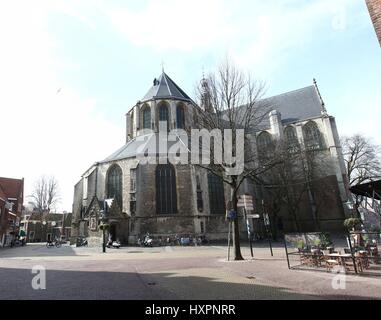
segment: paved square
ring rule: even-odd
[[[273,258],[267,247],[258,245],[254,249],[255,259],[250,259],[250,250],[244,246],[242,250],[246,260],[241,262],[226,261],[226,246],[178,247],[158,247],[152,248],[126,247],[119,249],[108,249],[106,253],[102,253],[100,248],[78,248],[67,245],[57,248],[46,248],[44,244],[29,244],[24,247],[0,249],[0,299],[157,299],[161,300],[170,299],[323,299],[381,299],[381,277],[367,277],[351,275],[345,276],[345,290],[335,290],[332,285],[332,281],[336,275],[325,272],[288,270],[284,250],[281,244],[275,245]],[[31,285],[34,275],[31,271],[36,264],[46,268],[46,290],[34,290]]]

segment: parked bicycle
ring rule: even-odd
[[[84,237],[78,237],[76,241],[76,247],[86,246],[86,247],[88,246],[88,242],[86,238]]]
[[[61,243],[60,241],[56,239],[57,240],[52,241],[48,241],[46,244],[46,246],[47,248],[54,247],[60,248],[61,247]]]

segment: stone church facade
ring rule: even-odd
[[[84,173],[74,189],[72,236],[74,241],[77,236],[87,236],[90,243],[99,244],[103,238],[100,228],[102,213],[107,217],[111,237],[126,243],[134,244],[138,238],[148,232],[155,237],[164,237],[178,235],[204,235],[209,239],[226,239],[228,227],[225,216],[226,212],[226,202],[229,198],[229,191],[219,178],[194,165],[146,164],[139,163],[137,155],[141,149],[151,141],[162,143],[158,134],[160,121],[167,121],[167,130],[188,129],[192,128],[194,102],[164,71],[159,78],[154,80],[153,85],[148,92],[126,115],[126,144],[107,158],[94,164]],[[299,141],[303,144],[306,137],[304,127],[319,133],[318,137],[324,141],[322,153],[331,161],[330,171],[323,178],[330,180],[335,196],[332,202],[326,204],[326,209],[322,216],[335,223],[326,223],[327,230],[339,229],[346,214],[344,204],[347,200],[347,191],[344,161],[342,156],[339,138],[334,118],[328,115],[315,83],[311,86],[270,98],[273,106],[262,132],[253,133],[254,144],[267,135],[274,139],[284,139],[285,132],[292,130]],[[251,193],[259,203],[257,186],[247,183],[242,186],[242,193]],[[247,237],[245,224],[242,220],[240,224],[242,237]],[[285,229],[293,229],[285,223]],[[304,229],[312,228],[306,223]],[[253,229],[260,230],[254,224]]]

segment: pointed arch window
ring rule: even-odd
[[[151,111],[150,107],[146,106],[143,110],[143,129],[151,129]]]
[[[173,214],[177,213],[177,203],[176,180],[176,175],[175,170],[172,164],[159,164],[156,168],[156,206],[157,214]]]
[[[121,209],[122,207],[122,170],[118,165],[114,165],[109,169],[107,177],[107,197],[110,198],[114,198],[117,202]]]
[[[162,104],[159,109],[159,120],[162,121],[167,121],[169,120],[169,116],[168,107],[166,105]]]
[[[197,201],[197,208],[199,212],[202,212],[203,210],[203,199],[201,186],[199,174],[198,176],[197,174],[196,179],[196,183]]]
[[[224,191],[223,180],[218,176],[210,172],[208,172],[208,187],[209,197],[210,213],[213,214],[225,214],[225,202]]]
[[[272,151],[273,143],[270,133],[264,131],[258,135],[257,140],[257,145],[258,153],[262,156],[269,156]]]
[[[294,127],[290,126],[287,126],[284,131],[284,135],[287,145],[288,149],[293,151],[297,149],[299,145],[297,137],[296,129]]]
[[[185,129],[185,113],[183,105],[177,105],[176,112],[176,120],[177,128],[180,129]]]
[[[165,104],[161,104],[159,108],[159,121],[166,121],[167,125],[167,131],[169,128],[169,113],[168,106]]]
[[[320,131],[317,125],[314,121],[310,121],[304,125],[303,128],[303,132],[304,140],[306,148],[311,150],[320,149],[323,147],[322,139]]]

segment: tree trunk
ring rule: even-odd
[[[295,229],[296,227],[296,232],[299,233],[300,233],[300,226],[299,224],[297,215],[296,210],[291,210],[291,212],[289,207],[289,215],[293,217],[294,223]]]
[[[239,228],[238,208],[237,205],[238,204],[237,191],[236,185],[232,185],[232,202],[234,211],[237,213],[235,218],[233,221],[233,238],[234,256],[234,260],[239,261],[245,259],[242,257],[240,245]]]

